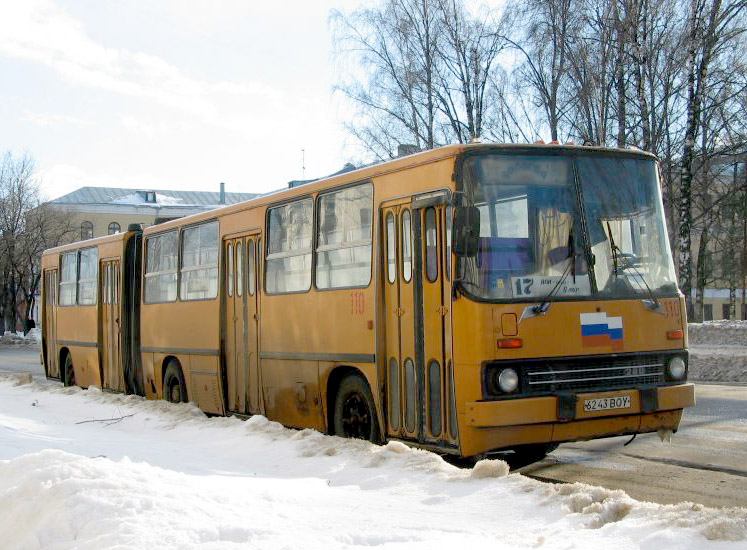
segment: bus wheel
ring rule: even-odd
[[[65,357],[63,380],[64,386],[76,386],[75,375],[71,355],[68,351]]]
[[[175,361],[170,361],[166,369],[164,375],[164,396],[166,400],[172,403],[176,403],[187,402],[187,395],[186,386],[181,368]]]
[[[336,394],[333,419],[334,435],[343,437],[363,439],[375,442],[379,442],[379,426],[373,399],[367,384],[360,375],[348,375],[342,381]]]

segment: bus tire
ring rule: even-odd
[[[67,387],[76,385],[73,364],[70,352],[65,355],[64,367],[63,380],[63,385]]]
[[[175,360],[170,360],[164,373],[163,389],[164,393],[164,399],[172,403],[187,403],[187,391],[181,367]]]
[[[362,376],[355,374],[349,374],[341,382],[335,397],[333,420],[333,434],[342,437],[364,439],[376,443],[380,442],[379,424],[373,399],[368,385]]]

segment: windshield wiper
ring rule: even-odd
[[[572,274],[575,283],[575,270],[576,256],[573,229],[569,231],[568,251],[569,251],[568,257],[570,260],[561,277],[555,285],[537,306],[531,306],[531,311],[537,315],[543,315],[548,311],[552,300],[555,294],[562,285],[569,274]],[[522,318],[526,317],[523,313]]]
[[[661,305],[644,277],[636,267],[633,261],[624,254],[615,243],[612,234],[611,228],[608,221],[607,225],[609,236],[610,245],[613,261],[613,270],[616,278],[618,275],[618,261],[623,259],[624,263],[623,269],[632,269],[635,274],[644,285],[650,297],[650,301],[640,299],[648,309],[656,311],[661,310]]]

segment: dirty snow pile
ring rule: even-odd
[[[734,321],[726,320],[688,324],[688,336],[690,348],[689,379],[697,381],[730,382],[747,383],[747,321]]]
[[[25,336],[23,332],[14,332],[6,331],[0,339],[0,345],[40,345],[42,337],[40,329],[36,328],[32,328]]]
[[[392,442],[384,446],[326,436],[311,430],[293,431],[259,416],[243,421],[233,418],[207,418],[191,404],[173,405],[169,403],[32,381],[31,375],[0,374],[0,546],[13,549],[62,548],[189,548],[222,549],[245,548],[355,548],[376,546],[388,548],[595,549],[747,549],[747,509],[710,509],[690,503],[665,506],[634,501],[624,493],[582,485],[547,485],[509,472],[502,461],[482,461],[473,469],[457,469],[433,454]]]

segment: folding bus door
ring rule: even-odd
[[[385,317],[386,363],[386,408],[387,432],[389,436],[415,440],[418,436],[421,423],[421,409],[419,402],[414,329],[414,284],[412,214],[407,199],[385,204],[381,211],[383,275],[382,279]]]
[[[451,332],[451,317],[452,295],[451,291],[452,265],[450,236],[452,209],[437,198],[420,201],[415,198],[412,203],[414,252],[414,298],[415,302],[414,327],[416,350],[416,367],[421,421],[418,434],[420,441],[437,445],[456,446],[457,440],[456,411],[454,405],[453,370]]]
[[[121,315],[120,306],[121,302],[120,295],[120,260],[115,260],[101,261],[100,291],[100,297],[101,311],[100,315],[102,348],[101,352],[104,388],[120,392],[125,392],[124,376],[121,359]]]
[[[259,396],[258,333],[257,252],[257,234],[252,234],[226,239],[224,244],[225,262],[225,350],[226,380],[229,410],[241,414],[252,414],[260,412]]]
[[[43,324],[44,349],[47,371],[47,376],[51,378],[60,378],[56,332],[57,279],[57,270],[48,270],[44,272],[44,297],[42,314]]]

